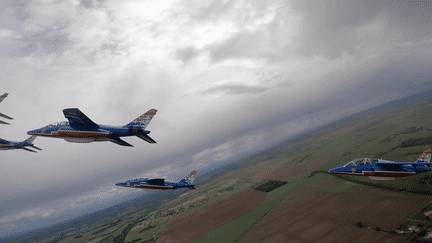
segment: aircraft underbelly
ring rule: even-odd
[[[419,174],[404,172],[395,172],[365,173],[361,174],[351,173],[329,173],[330,174],[343,179],[361,184],[377,186],[392,189],[406,191],[418,191],[428,193],[432,193],[432,187],[429,183],[428,179],[432,174],[432,172],[419,173]]]
[[[162,186],[145,185],[137,185],[133,187],[138,188],[146,190],[153,191],[168,190],[173,189],[172,187]]]
[[[58,131],[57,133],[52,135],[52,136],[61,138],[80,139],[91,139],[93,140],[99,138],[108,138],[109,136],[109,134],[108,133],[104,133],[89,131]]]
[[[79,143],[89,143],[94,141],[94,139],[78,138],[69,138],[65,137],[64,140],[68,142]]]

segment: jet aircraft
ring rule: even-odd
[[[170,190],[180,188],[184,188],[195,189],[195,185],[193,183],[194,178],[198,171],[194,170],[187,176],[183,179],[178,182],[165,182],[165,179],[161,178],[150,179],[146,178],[142,178],[132,179],[122,183],[114,184],[117,186],[136,188],[138,188],[146,190],[151,191]]]
[[[27,134],[32,135],[58,138],[62,138],[68,142],[83,143],[109,141],[120,145],[134,147],[120,138],[126,136],[136,136],[150,143],[157,143],[147,134],[151,133],[146,128],[157,111],[156,109],[151,109],[128,124],[123,126],[118,126],[98,125],[91,120],[77,108],[63,109],[64,116],[69,120],[61,122],[54,123],[36,130],[28,131]]]
[[[2,102],[4,98],[6,98],[8,95],[8,93],[6,93],[0,96],[0,102]],[[0,117],[6,118],[9,119],[13,120],[11,119],[14,119],[4,114],[0,113]],[[11,125],[8,123],[0,120],[0,124],[7,124]]]
[[[327,171],[315,171],[311,173],[310,177],[319,173],[324,173],[361,184],[376,186],[402,191],[406,191],[431,194],[432,190],[431,178],[432,172],[430,159],[431,160],[432,148],[427,148],[415,162],[396,162],[382,159],[364,158],[356,159],[342,166],[331,169]]]
[[[21,142],[16,142],[0,139],[0,150],[19,149],[23,149],[30,152],[37,152],[27,148],[25,147],[31,147],[39,150],[43,150],[33,145],[35,144],[32,143],[36,138],[35,134],[27,139]]]

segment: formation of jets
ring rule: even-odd
[[[152,119],[156,115],[157,109],[151,109],[131,122],[123,126],[113,126],[98,124],[95,123],[77,108],[69,108],[62,111],[68,121],[59,122],[48,125],[44,127],[27,132],[31,137],[21,142],[8,141],[0,138],[0,150],[21,149],[31,152],[37,152],[28,148],[29,147],[39,150],[43,150],[34,145],[33,142],[37,136],[51,137],[56,138],[61,138],[69,142],[80,143],[84,143],[110,141],[119,145],[132,147],[134,146],[119,138],[129,136],[136,136],[149,143],[157,143],[148,134],[151,132],[146,129]],[[165,182],[165,179],[159,178],[152,179],[144,178],[129,180],[123,183],[117,183],[116,186],[130,187],[153,191],[185,188],[196,189],[193,180],[198,171],[193,171],[187,176],[178,182]],[[0,102],[9,95],[6,93],[0,96]],[[14,119],[1,113],[0,116],[9,119]],[[0,124],[10,124],[8,123],[0,120]]]
[[[431,168],[431,159],[432,149],[427,147],[416,161],[412,162],[398,162],[380,159],[368,158],[362,158],[353,160],[342,166],[331,169],[327,171],[315,171],[311,173],[310,177],[319,173],[324,173],[357,183],[362,184],[387,188],[402,191],[407,191],[423,193],[432,193],[432,189],[429,178],[430,178],[432,169]]]
[[[34,147],[33,141],[35,140],[36,136],[32,136],[27,139],[21,142],[17,142],[5,140],[0,138],[0,150],[20,149],[22,149],[31,152],[37,152],[35,151],[25,147],[31,147],[39,150],[43,150],[39,148],[35,146]],[[0,102],[2,102],[8,95],[8,93],[6,93],[0,96]],[[0,116],[11,120],[14,119],[4,114],[0,113]],[[0,124],[10,124],[6,122],[0,120]]]
[[[61,138],[69,142],[84,143],[109,141],[120,145],[134,147],[119,137],[136,136],[149,143],[157,143],[148,134],[151,132],[146,129],[152,119],[156,115],[157,109],[151,109],[131,122],[123,126],[113,126],[98,124],[95,123],[77,108],[69,108],[63,110],[64,116],[69,120],[48,125],[44,127],[27,132],[31,137],[21,142],[8,141],[0,138],[0,150],[21,149],[32,152],[36,152],[26,147],[42,150],[34,145],[33,142],[37,136]],[[310,177],[319,173],[324,173],[350,181],[363,184],[390,188],[399,190],[424,192],[425,190],[432,193],[432,185],[430,185],[431,170],[431,161],[432,149],[428,148],[422,154],[415,162],[396,162],[387,160],[370,158],[364,158],[356,159],[342,166],[331,169],[327,171],[315,171],[311,173]],[[144,178],[135,179],[115,184],[118,186],[145,189],[143,190],[166,190],[182,188],[196,189],[193,180],[198,171],[193,171],[187,176],[178,182],[165,182],[165,179],[161,178],[150,179]],[[8,93],[4,93],[0,98],[0,102],[7,97]],[[6,115],[0,113],[1,118],[14,119]],[[418,185],[427,185],[427,189],[419,189]],[[0,120],[0,124],[10,124],[8,123]]]

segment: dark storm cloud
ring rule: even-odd
[[[220,93],[230,95],[234,95],[252,93],[256,94],[264,92],[265,91],[269,88],[254,86],[243,84],[225,84],[223,85],[219,85],[219,86],[206,89],[201,92],[203,94],[216,94]]]

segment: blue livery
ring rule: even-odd
[[[427,148],[415,162],[396,162],[382,159],[362,158],[353,160],[342,166],[331,169],[327,171],[315,171],[311,173],[310,177],[319,173],[324,173],[357,183],[376,186],[403,191],[426,193],[431,194],[432,190],[431,178],[432,174],[431,161],[432,148]]]
[[[194,170],[187,176],[183,179],[178,182],[167,182],[162,178],[157,178],[153,179],[143,178],[132,179],[125,182],[114,184],[117,186],[136,188],[152,191],[171,190],[180,188],[184,188],[195,189],[195,185],[193,183],[194,178],[197,173],[198,172]]]
[[[35,146],[34,146],[33,142],[36,138],[37,137],[33,135],[27,139],[21,142],[17,142],[9,141],[2,139],[0,139],[0,150],[20,149],[22,149],[31,152],[37,152],[30,149],[29,149],[25,147],[29,147],[40,150],[43,150],[39,148]]]
[[[69,120],[62,122],[54,123],[36,130],[28,131],[27,134],[32,135],[58,138],[62,138],[68,142],[83,143],[109,141],[119,145],[133,147],[133,146],[120,138],[120,137],[131,136],[136,136],[150,143],[157,143],[148,135],[151,131],[145,130],[147,126],[158,110],[151,109],[125,126],[112,126],[96,124],[77,108],[63,109],[64,116]]]

